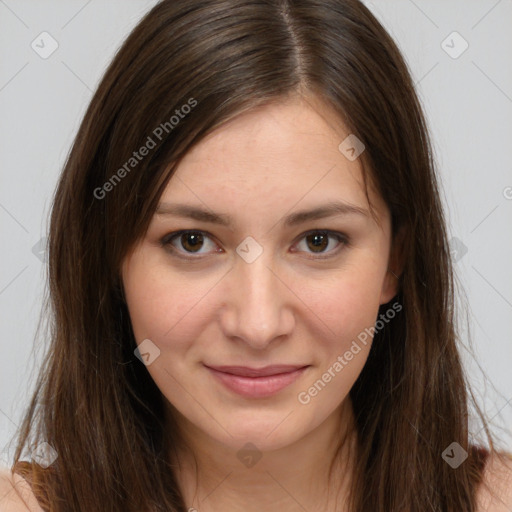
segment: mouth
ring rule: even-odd
[[[248,398],[261,398],[274,395],[288,386],[298,379],[305,372],[309,365],[274,365],[261,368],[255,368],[236,366],[217,366],[213,367],[205,365],[205,366],[217,380],[230,390],[238,394]]]

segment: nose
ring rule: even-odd
[[[223,317],[223,325],[224,331],[228,338],[238,338],[254,349],[265,349],[272,341],[292,333],[295,321],[292,306],[294,296],[284,275],[272,265],[271,257],[264,252],[255,261],[249,263],[240,258],[235,259],[234,267],[229,274],[230,284],[227,288],[230,296],[226,298],[227,307]]]

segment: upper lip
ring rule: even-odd
[[[303,368],[308,365],[272,365],[261,368],[255,368],[240,366],[207,366],[207,367],[221,372],[228,373],[233,375],[249,377],[258,377],[276,375],[286,373],[290,373],[299,369]]]

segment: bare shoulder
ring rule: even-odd
[[[43,512],[36,499],[27,481],[19,475],[11,473],[9,469],[0,466],[0,512]]]
[[[478,512],[512,512],[512,454],[501,453],[498,455],[494,455],[490,456],[485,467],[483,478],[482,482],[477,493]]]

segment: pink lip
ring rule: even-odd
[[[207,367],[212,373],[217,378],[228,388],[237,393],[243,396],[251,398],[260,398],[270,396],[280,391],[292,383],[302,375],[308,366],[274,365],[258,369],[236,366]]]

